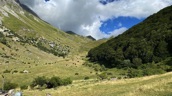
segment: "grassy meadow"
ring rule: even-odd
[[[137,78],[129,79],[124,79],[111,81],[101,81],[91,80],[83,81],[77,80],[71,85],[67,86],[63,86],[55,89],[41,90],[23,90],[24,96],[35,96],[33,95],[39,96],[43,96],[47,93],[53,94],[51,95],[54,96],[172,96],[172,73],[166,73],[166,74],[150,76],[146,77]],[[30,95],[27,95],[28,94]]]

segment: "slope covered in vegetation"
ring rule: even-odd
[[[16,39],[14,40],[12,39],[17,38],[17,42],[16,43],[24,44],[28,44],[35,47],[39,48],[39,49],[48,53],[50,53],[56,56],[60,56],[65,57],[70,55],[77,54],[81,47],[82,47],[84,52],[88,50],[86,49],[89,47],[91,48],[92,46],[87,46],[87,48],[84,48],[83,48],[84,46],[86,43],[90,42],[94,42],[94,41],[83,36],[68,34],[54,27],[40,19],[41,18],[36,17],[37,15],[28,8],[24,7],[20,4],[19,0],[9,0],[5,1],[0,1],[0,22],[3,24],[0,24],[0,31],[1,37],[3,36],[0,41],[4,44],[5,39],[6,40],[6,44],[4,45],[10,45],[10,41],[16,41]]]
[[[90,61],[98,62],[105,65],[105,66],[110,67],[125,68],[123,67],[137,68],[141,65],[151,63],[158,63],[172,56],[172,6],[170,6],[149,17],[141,23],[133,27],[128,30],[123,34],[116,37],[104,43],[97,47],[90,50],[88,54],[88,56],[90,59]]]

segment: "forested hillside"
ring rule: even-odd
[[[170,6],[162,10],[157,13],[152,15],[145,20],[141,23],[133,27],[128,30],[123,34],[118,36],[95,48],[90,50],[88,53],[88,58],[89,56],[90,61],[97,62],[98,62],[108,67],[112,67],[123,68],[125,67],[136,68],[143,64],[153,63],[157,63],[162,61],[166,59],[167,57],[171,57],[172,55],[172,6]]]

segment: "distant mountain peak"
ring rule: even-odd
[[[95,38],[90,35],[86,36],[86,37],[92,40],[97,40]]]
[[[32,10],[27,6],[21,3],[20,2],[19,0],[15,0],[15,2],[16,2],[25,10],[30,13],[39,18],[39,16]]]
[[[66,31],[66,33],[73,35],[77,35],[75,32],[71,31]]]

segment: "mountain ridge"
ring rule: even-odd
[[[15,0],[22,8],[35,16],[39,18],[39,17],[35,12],[25,5],[21,3],[20,4],[20,0]]]
[[[61,53],[61,55],[66,54],[66,55],[69,54],[77,53],[75,49],[80,49],[80,47],[84,48],[84,43],[92,42],[92,40],[82,36],[74,36],[66,33],[52,26],[39,18],[34,12],[24,5],[20,4],[19,0],[12,1],[8,0],[6,1],[1,1],[0,12],[0,20],[2,21],[2,25],[11,31],[8,33],[12,33],[16,35],[17,35],[18,38],[20,38],[20,42],[28,43],[44,51],[49,52],[53,54],[59,56]],[[52,34],[54,35],[49,35]]]

